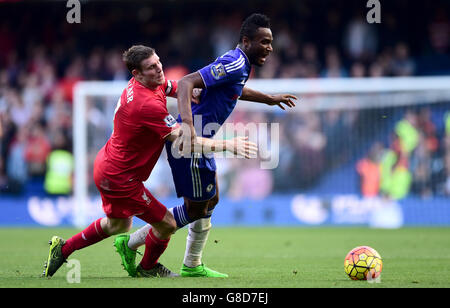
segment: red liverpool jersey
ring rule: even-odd
[[[160,155],[164,145],[164,139],[178,125],[175,119],[168,113],[166,97],[176,94],[177,85],[175,81],[166,81],[164,85],[160,86],[153,90],[146,87],[133,78],[132,78],[123,92],[115,110],[113,132],[110,138],[98,154],[94,166],[94,177],[101,182],[96,184],[103,189],[109,191],[123,192],[127,191],[138,183],[146,180],[149,176]]]

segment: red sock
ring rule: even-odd
[[[101,218],[93,222],[90,226],[89,226],[81,232],[75,235],[66,241],[66,244],[62,246],[62,252],[63,256],[67,259],[67,257],[75,251],[94,244],[110,236],[105,233],[102,229],[100,222],[102,218]]]
[[[148,270],[152,268],[156,265],[159,258],[165,250],[167,248],[170,238],[165,240],[159,239],[155,236],[152,229],[150,229],[145,241],[145,250],[144,255],[140,263],[141,267],[146,270]]]

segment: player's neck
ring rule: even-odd
[[[240,44],[238,44],[237,47],[238,48],[243,52],[249,63],[250,63],[248,55],[246,51],[245,47]]]
[[[155,90],[158,86],[159,85],[155,85],[153,86],[149,85],[146,83],[140,78],[136,76],[135,77],[134,76],[135,80],[145,87],[151,90]]]

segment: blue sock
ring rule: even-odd
[[[170,209],[175,219],[177,226],[179,229],[192,222],[192,221],[189,217],[187,212],[187,208],[185,204],[178,206]]]

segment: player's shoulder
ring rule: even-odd
[[[222,69],[227,73],[238,72],[236,71],[244,70],[249,64],[244,53],[238,48],[229,51],[218,58],[216,60],[216,65],[218,65],[222,66]]]
[[[238,49],[240,48],[235,48],[237,49],[230,50],[221,56],[216,59],[216,62],[219,62],[225,65],[232,64],[243,63],[245,64],[246,56]]]

